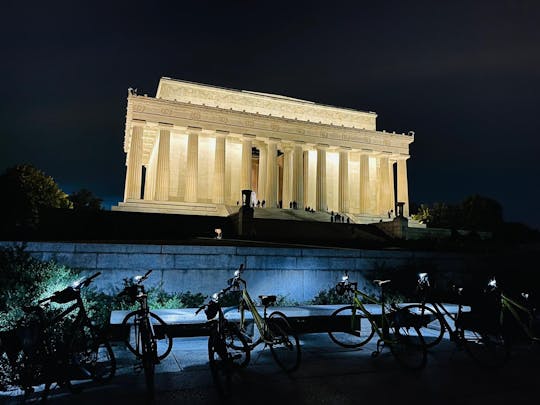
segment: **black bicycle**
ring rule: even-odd
[[[148,393],[152,398],[155,390],[154,376],[155,372],[155,365],[165,358],[171,351],[173,342],[172,337],[168,334],[167,325],[159,316],[151,312],[148,305],[148,297],[143,283],[153,271],[149,270],[142,276],[136,276],[134,284],[125,287],[120,296],[126,296],[133,303],[137,302],[140,308],[131,312],[124,318],[122,324],[129,332],[125,341],[127,348],[141,361],[144,372]]]
[[[234,287],[230,286],[214,294],[208,303],[200,307],[196,312],[197,315],[203,309],[210,324],[210,331],[208,343],[209,364],[214,382],[219,394],[225,397],[229,397],[232,394],[233,378],[240,368],[246,367],[250,360],[250,350],[249,345],[236,324],[227,320],[224,315],[221,305],[221,299]]]
[[[509,345],[505,338],[499,321],[500,307],[500,299],[493,290],[494,285],[489,285],[476,299],[483,303],[482,309],[469,312],[463,311],[463,288],[454,287],[458,302],[458,309],[456,314],[451,313],[441,301],[434,296],[427,272],[419,273],[418,278],[417,291],[420,302],[403,307],[408,311],[417,315],[417,326],[421,331],[425,341],[426,347],[430,348],[440,343],[447,330],[450,340],[454,342],[458,348],[463,348],[476,362],[485,367],[499,367],[506,363],[509,357]]]
[[[79,382],[87,380],[103,383],[108,381],[115,375],[116,363],[113,351],[105,336],[94,326],[88,316],[81,294],[81,289],[89,286],[100,273],[99,272],[45,298],[39,300],[36,305],[23,308],[26,315],[18,321],[16,329],[0,333],[0,353],[5,353],[9,364],[16,377],[14,384],[25,392],[25,397],[34,392],[34,387],[44,384],[45,388],[42,393],[42,398],[46,399],[53,384],[75,390],[80,388]],[[50,303],[63,304],[73,303],[66,308],[52,308]],[[76,313],[75,318],[71,316]]]

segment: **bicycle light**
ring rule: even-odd
[[[488,286],[492,288],[496,288],[497,287],[497,283],[495,278],[491,279],[488,283]]]
[[[80,278],[82,279],[76,280],[76,281],[72,283],[71,287],[74,288],[75,288],[79,287],[80,283],[84,280],[84,278]]]
[[[418,276],[420,282],[427,282],[428,280],[428,273],[419,273]]]

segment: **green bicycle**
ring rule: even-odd
[[[274,311],[267,316],[267,307],[275,303],[276,299],[276,295],[264,295],[259,297],[264,308],[263,316],[260,315],[254,302],[247,291],[247,282],[241,277],[244,267],[242,263],[237,271],[236,270],[233,278],[229,280],[229,284],[233,289],[240,290],[242,294],[242,298],[239,305],[240,317],[240,329],[248,339],[248,344],[250,351],[263,342],[265,346],[269,346],[273,357],[277,364],[286,372],[292,372],[298,369],[301,359],[301,350],[298,336],[292,329],[286,315],[279,311]],[[250,311],[253,317],[254,323],[257,328],[260,336],[253,342],[246,330],[245,313],[246,310]]]
[[[331,317],[332,331],[328,332],[331,339],[338,345],[348,348],[358,348],[366,344],[377,334],[379,338],[377,342],[376,350],[372,353],[372,357],[377,357],[385,346],[389,347],[391,352],[399,364],[405,368],[417,370],[425,367],[427,356],[424,339],[417,325],[416,315],[406,310],[385,303],[384,286],[391,280],[374,280],[375,284],[380,287],[381,292],[380,301],[359,290],[356,282],[350,282],[347,272],[336,287],[337,293],[341,295],[348,293],[352,295],[353,304],[335,310]],[[372,314],[363,302],[380,305],[381,312],[380,316]]]

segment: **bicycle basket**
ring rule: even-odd
[[[219,310],[219,304],[214,301],[210,301],[206,309],[205,308],[205,313],[207,317],[208,320],[215,318]]]
[[[337,294],[341,296],[344,295],[347,290],[347,289],[344,283],[343,282],[339,282],[336,286],[335,289]]]
[[[78,292],[72,287],[68,287],[64,289],[65,290],[55,292],[53,296],[51,297],[51,301],[57,303],[61,303],[61,304],[76,300],[78,297]]]
[[[122,296],[126,296],[128,300],[132,303],[135,302],[138,296],[139,292],[139,286],[135,284],[125,287],[119,295]]]

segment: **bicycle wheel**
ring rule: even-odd
[[[147,389],[147,393],[150,398],[154,398],[155,388],[154,377],[155,377],[156,351],[155,342],[153,342],[149,331],[146,327],[140,330],[141,334],[140,339],[141,339],[142,357],[141,355],[142,364],[144,372]]]
[[[459,330],[459,338],[468,354],[479,364],[484,367],[491,368],[501,367],[508,361],[510,352],[508,343],[502,334],[498,332],[478,331],[466,328]]]
[[[209,363],[214,384],[219,394],[224,397],[229,397],[232,392],[232,382],[233,365],[232,360],[228,354],[227,347],[224,340],[215,329],[211,334],[208,341],[208,347]]]
[[[125,343],[128,350],[138,357],[142,356],[140,344],[137,347],[137,339],[139,327],[139,323],[136,316],[141,311],[133,311],[126,316],[122,322],[122,326],[129,331],[127,338],[125,339]],[[162,320],[159,316],[151,312],[148,314],[154,330],[157,325],[163,331],[164,337],[157,340],[157,352],[158,360],[160,361],[167,357],[171,350],[172,349],[173,341],[172,337],[167,333],[167,323]]]
[[[413,304],[402,307],[400,310],[405,312],[406,314],[411,315],[408,320],[410,324],[418,327],[423,338],[426,348],[430,348],[440,343],[444,335],[445,329],[445,325],[441,314],[438,313],[433,309],[425,305],[419,304]]]
[[[288,320],[284,314],[278,311],[275,311],[270,314],[267,320],[267,326],[271,336],[267,336],[271,339],[270,349],[276,363],[286,372],[292,372],[299,368],[301,357],[301,352],[299,340],[297,334],[293,332]]]
[[[250,350],[249,345],[236,324],[228,322],[226,321],[224,333],[225,344],[227,348],[228,354],[235,368],[243,368],[247,366],[250,360]]]
[[[391,352],[399,364],[403,367],[412,370],[418,370],[425,367],[427,360],[427,352],[423,337],[418,327],[408,325],[404,326],[395,320],[391,320],[389,327],[389,337],[388,342]]]
[[[84,325],[76,333],[71,343],[69,357],[73,366],[76,370],[70,376],[70,380],[92,379],[97,382],[102,383],[108,382],[115,374],[116,368],[116,360],[111,346],[107,340],[90,325]]]
[[[340,331],[329,331],[328,334],[332,341],[341,346],[347,348],[357,348],[366,344],[373,336],[375,332],[372,324],[366,319],[361,317],[357,310],[355,312],[355,316],[353,317],[354,306],[346,306],[335,311],[331,316],[331,324]]]

